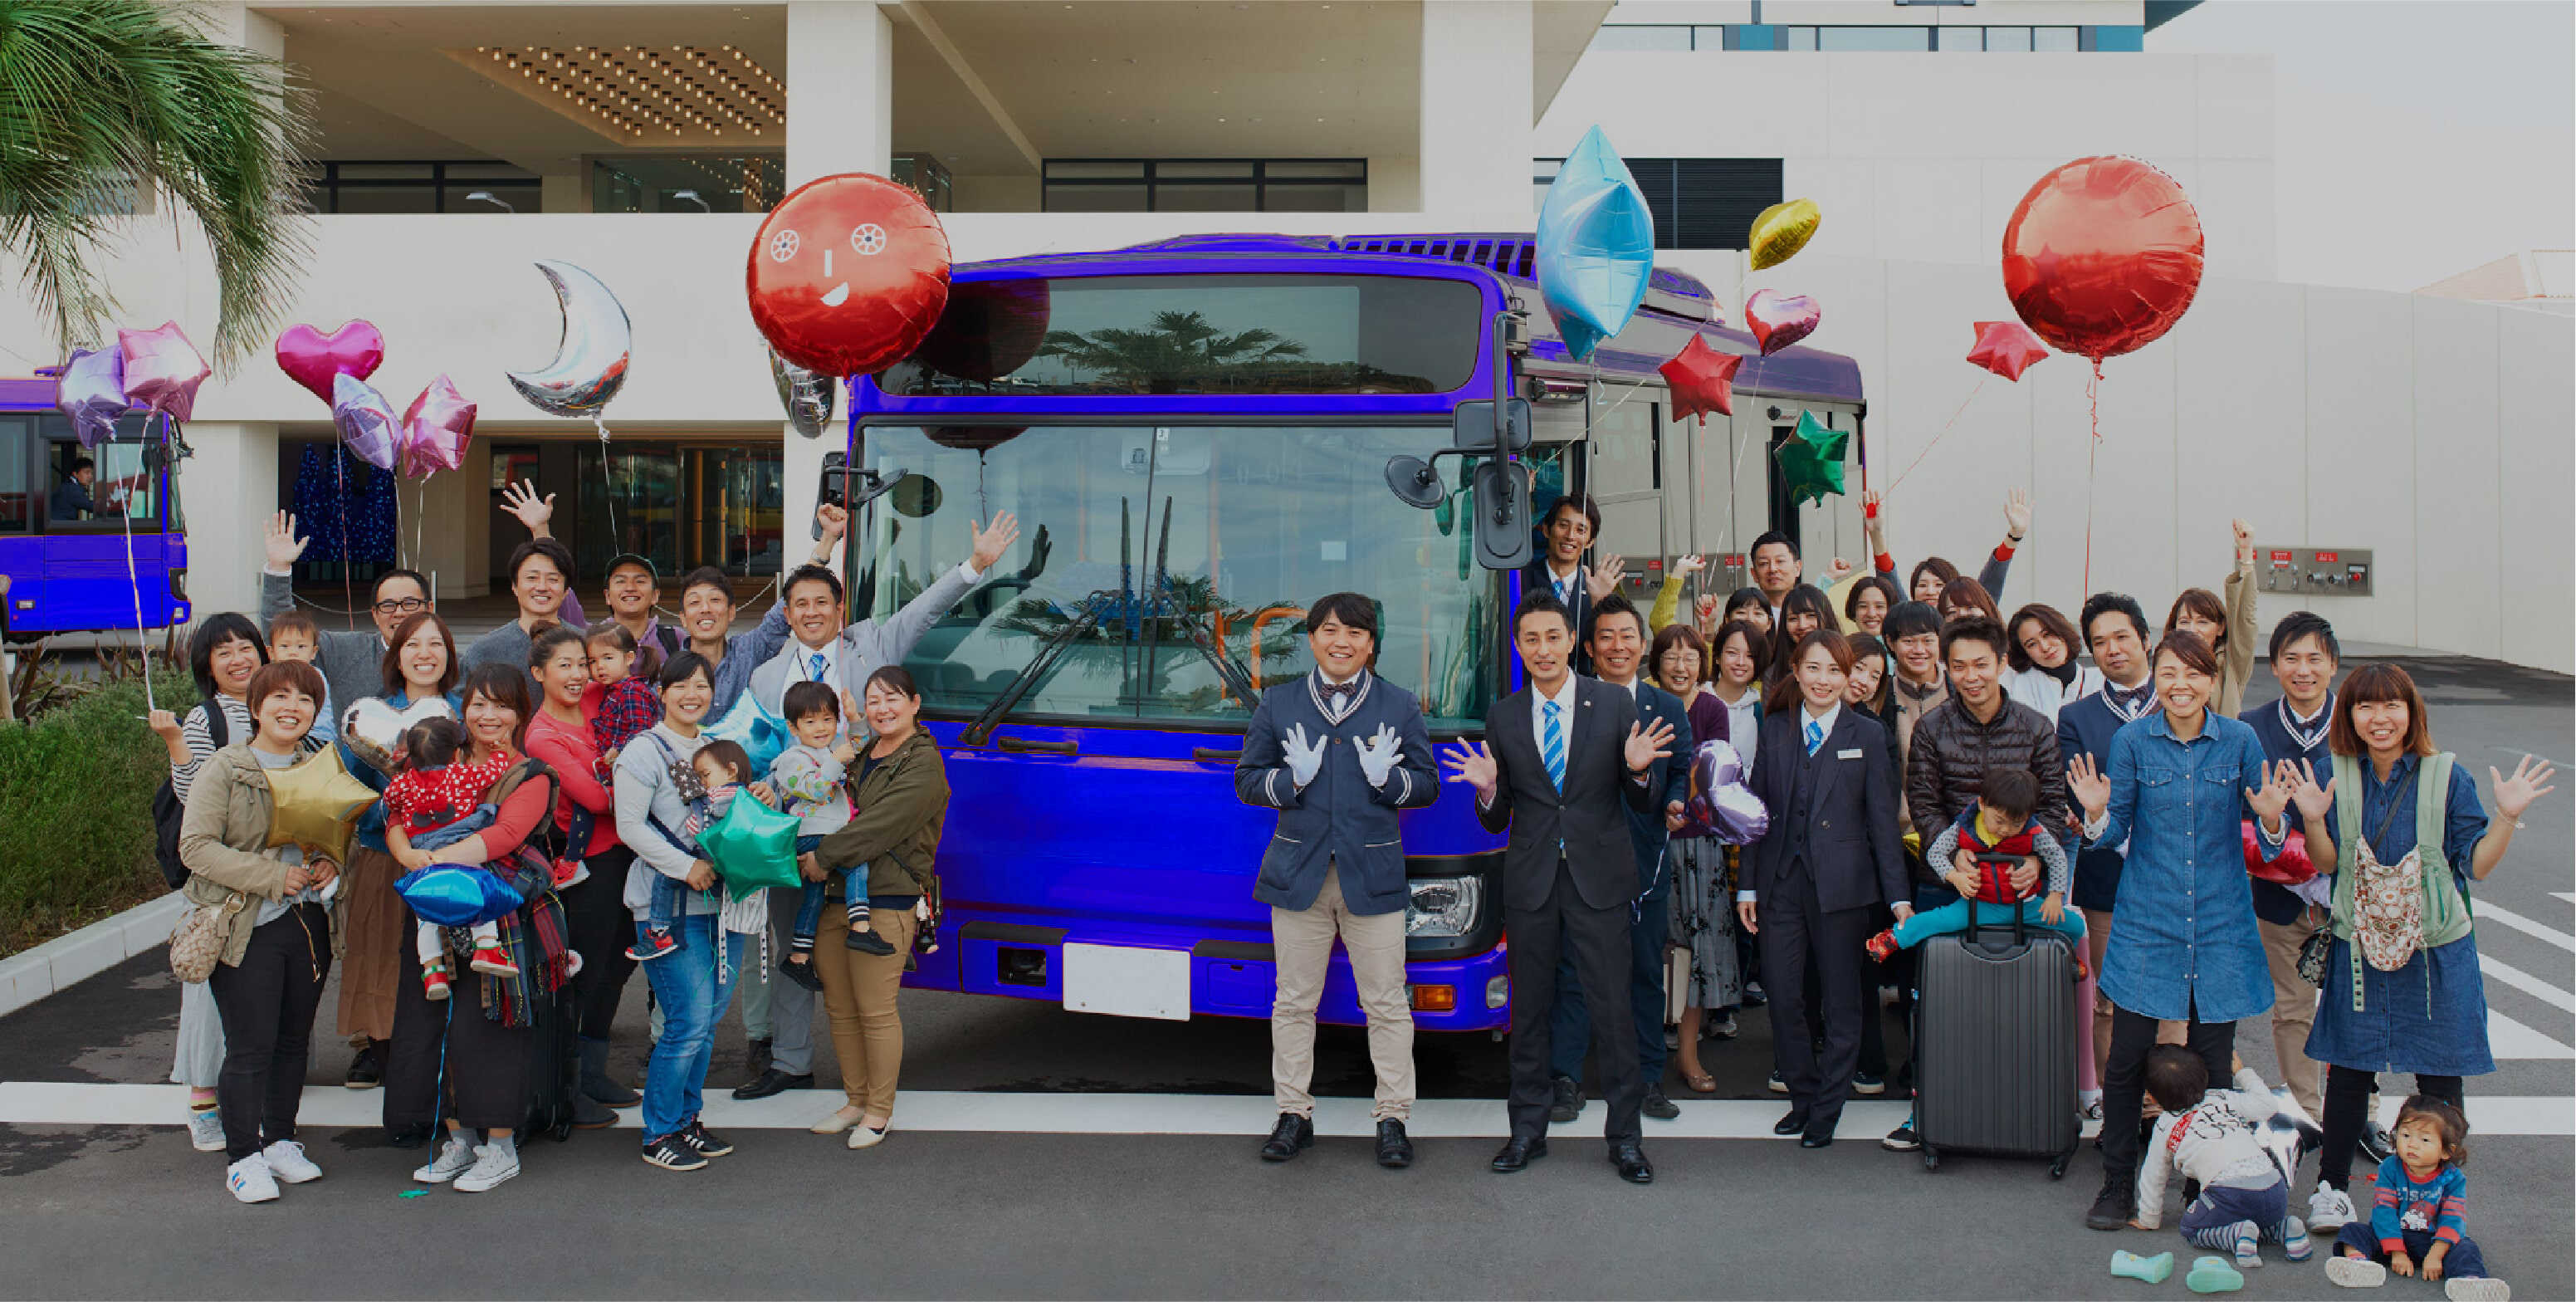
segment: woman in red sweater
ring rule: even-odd
[[[561,788],[554,819],[564,832],[565,854],[580,857],[588,876],[558,892],[567,913],[570,946],[584,957],[584,967],[573,979],[581,1067],[580,1086],[574,1098],[575,1126],[600,1129],[615,1123],[614,1109],[636,1106],[641,1096],[612,1078],[607,1069],[610,1032],[624,988],[636,967],[623,942],[632,918],[620,899],[633,855],[618,839],[610,789],[599,777],[599,751],[582,703],[591,679],[584,636],[567,626],[558,626],[539,635],[532,645],[532,672],[543,696],[526,732],[526,752],[554,770]]]

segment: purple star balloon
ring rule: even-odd
[[[183,424],[192,417],[194,397],[212,370],[174,320],[151,330],[118,330],[125,398],[138,410],[164,414]]]
[[[387,400],[373,387],[343,372],[335,376],[333,391],[333,418],[341,438],[353,453],[381,470],[392,470],[395,461],[397,436],[400,426]]]
[[[122,352],[116,349],[75,350],[58,377],[57,406],[71,423],[82,447],[87,450],[114,436],[114,420],[131,409],[124,390]]]
[[[465,400],[446,375],[440,374],[422,392],[405,412],[398,442],[402,475],[418,479],[436,470],[460,469],[477,414],[477,405]]]

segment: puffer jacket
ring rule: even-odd
[[[935,857],[951,792],[939,747],[929,730],[917,726],[900,748],[868,771],[851,792],[855,815],[840,829],[825,835],[815,854],[820,866],[835,871],[868,864],[867,892],[872,896],[924,895],[936,899]]]
[[[237,896],[241,899],[230,919],[219,962],[227,966],[240,966],[262,901],[284,898],[289,867],[267,846],[274,804],[264,768],[246,743],[236,743],[210,755],[195,776],[182,819],[178,853],[192,874],[181,890],[190,904],[220,907]],[[340,899],[335,892],[329,905],[334,956],[342,952]]]
[[[1996,767],[2031,770],[2039,783],[2039,807],[2033,814],[2045,828],[2066,826],[2066,775],[2053,724],[2026,705],[2006,699],[1992,719],[1980,724],[1955,695],[1921,716],[1911,736],[1905,778],[1907,815],[1927,848],[1979,795],[1985,774]],[[1928,885],[1938,881],[1939,865],[1924,863],[1918,880]]]

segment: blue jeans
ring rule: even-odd
[[[792,925],[792,942],[797,949],[809,949],[818,930],[828,882],[808,882],[802,888],[800,904]],[[867,915],[865,864],[853,868],[835,871],[831,875],[840,878],[850,917],[856,919]],[[821,836],[798,836],[795,842],[795,852],[800,855],[813,852],[820,844]]]
[[[2358,1249],[2370,1259],[2384,1264],[2388,1259],[2366,1212],[2345,1224],[2339,1232],[2333,1250],[2339,1256],[2345,1248]],[[2479,1247],[2464,1234],[2445,1255],[2444,1275],[2453,1278],[2480,1278],[2488,1275]],[[2409,1257],[2420,1266],[2435,1240],[2431,1231],[2407,1230],[2401,1232],[2402,1244]]]
[[[1892,928],[1898,946],[1910,949],[1933,937],[1966,932],[1970,922],[1970,901],[1955,896],[1940,907],[1920,910]],[[2035,897],[2020,904],[2019,911],[2025,925],[2059,931],[2080,947],[2087,931],[2081,911],[2070,905],[2063,908],[2060,922],[2051,925],[2043,919],[2043,900]],[[2011,906],[1981,903],[1978,913],[1980,921],[1992,925],[1998,919],[2010,919]]]
[[[650,897],[646,922],[642,926],[647,932],[672,933],[683,914],[689,888],[685,882],[655,871],[650,880]]]
[[[680,918],[672,930],[676,951],[645,966],[650,987],[663,1014],[663,1027],[652,1051],[641,1113],[645,1145],[683,1128],[697,1117],[712,1051],[714,1029],[730,1004],[746,938],[741,934],[722,933],[726,963],[720,975],[714,945],[719,932],[717,914],[698,914]]]
[[[1668,885],[1639,904],[1632,926],[1631,1003],[1637,1037],[1640,1080],[1651,1087],[1661,1081],[1668,1058],[1664,1032],[1663,958],[1670,918],[1670,893]],[[1557,973],[1557,997],[1551,1015],[1551,1073],[1580,1082],[1584,1060],[1590,1041],[1589,1021],[1571,957],[1561,955]]]

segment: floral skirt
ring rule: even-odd
[[[1709,836],[1671,839],[1666,852],[1673,883],[1668,937],[1671,944],[1686,948],[1691,954],[1691,971],[1686,1006],[1718,1010],[1742,1003],[1743,983],[1736,942],[1737,922],[1734,909],[1735,873],[1728,859],[1735,852]]]

